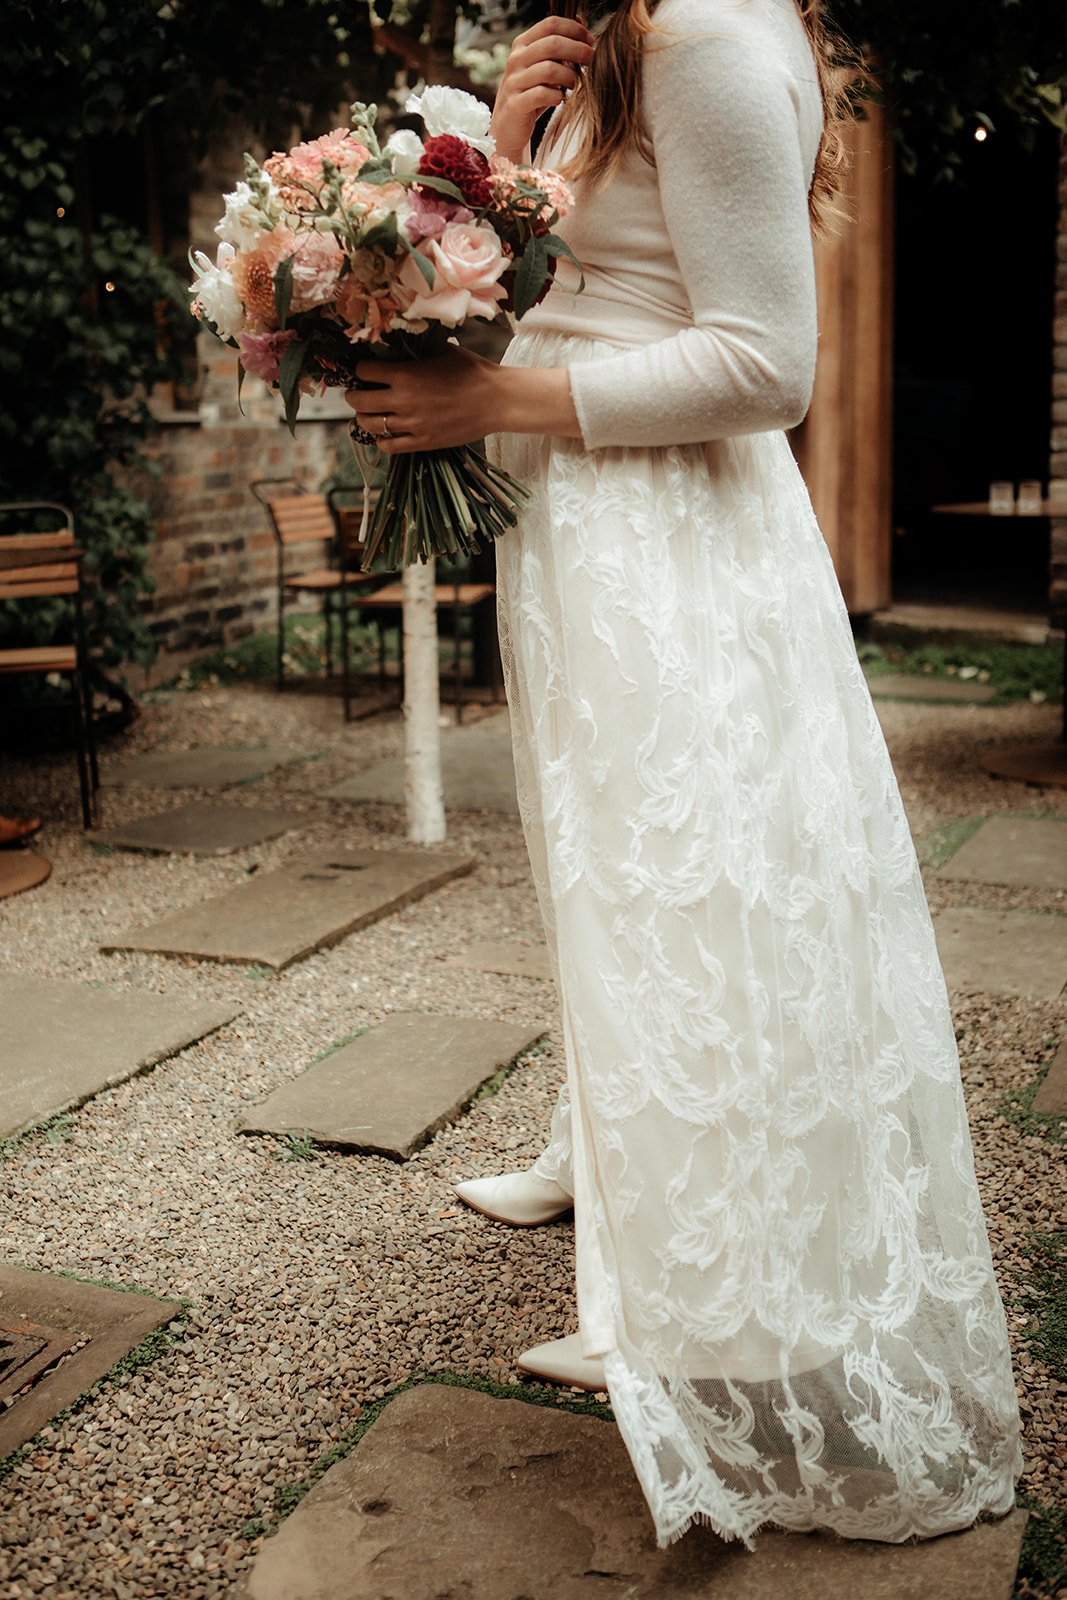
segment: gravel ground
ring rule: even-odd
[[[181,1340],[121,1385],[106,1385],[71,1419],[45,1432],[0,1489],[0,1600],[226,1596],[262,1541],[241,1532],[282,1487],[300,1481],[368,1403],[420,1368],[514,1381],[516,1352],[574,1328],[571,1227],[507,1231],[454,1203],[452,1181],[525,1163],[541,1149],[563,1063],[552,987],[537,980],[467,972],[448,963],[449,952],[477,939],[541,936],[518,819],[484,813],[452,816],[446,849],[471,849],[480,861],[475,873],[274,978],[234,967],[96,950],[107,934],[204,898],[305,848],[403,843],[396,809],[325,802],[316,791],[402,747],[397,714],[343,728],[335,701],[245,687],[192,693],[150,702],[138,724],[103,750],[105,764],[142,751],[216,743],[291,743],[312,759],[225,794],[227,803],[286,804],[305,816],[298,832],[220,860],[94,852],[80,832],[70,760],[7,761],[0,771],[0,807],[42,812],[49,820],[41,845],[56,871],[40,890],[0,903],[0,966],[236,1003],[242,1014],[225,1030],[79,1109],[55,1142],[32,1134],[5,1163],[6,1260],[34,1269],[66,1271],[192,1302]],[[337,1040],[395,1009],[421,1009],[546,1025],[546,1046],[521,1062],[496,1096],[480,1102],[407,1164],[321,1151],[312,1161],[281,1161],[274,1140],[233,1135],[236,1118]],[[980,1177],[1012,1330],[1028,1436],[1026,1491],[1049,1503],[1063,1497],[1064,1424],[1055,1385],[1025,1338],[1028,1235],[1052,1230],[1063,1215],[1063,1170],[1050,1139],[1001,1115],[1002,1096],[1028,1087],[1063,1033],[1067,1005],[960,992],[953,996]],[[975,761],[979,743],[1053,734],[1058,710],[1026,705],[998,709],[879,703],[913,832],[921,840],[946,821],[1000,810],[1067,814],[1067,793],[989,779]],[[1065,910],[1063,894],[949,883],[926,873],[930,903]],[[102,790],[106,826],[195,797],[185,791]]]

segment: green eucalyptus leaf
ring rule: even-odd
[[[427,188],[465,204],[464,197],[461,190],[451,181],[430,175],[416,174],[402,176],[399,180],[409,187]]]
[[[279,375],[279,386],[285,409],[285,417],[290,433],[295,435],[295,422],[299,411],[300,393],[298,386],[302,374],[304,358],[308,347],[306,341],[297,340],[288,347],[281,360]]]
[[[294,262],[294,255],[289,255],[277,264],[273,277],[275,304],[280,329],[284,330],[286,326],[292,294],[292,285]]]
[[[519,262],[516,274],[513,295],[516,320],[520,320],[537,300],[548,272],[549,254],[545,239],[533,236],[528,242]]]
[[[395,176],[391,161],[384,157],[374,156],[361,167],[358,175],[359,181],[377,185],[383,185],[394,180]]]
[[[544,237],[544,242],[548,256],[568,260],[578,269],[580,276],[579,291],[585,288],[585,279],[584,270],[580,261],[571,248],[562,238],[554,234],[550,234]]]
[[[395,254],[398,246],[398,227],[396,213],[389,210],[382,221],[372,226],[360,239],[361,246],[368,249],[377,248],[390,255]]]
[[[410,248],[409,254],[423,276],[429,288],[433,288],[436,276],[436,271],[431,261],[418,249]]]

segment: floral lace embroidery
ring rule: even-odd
[[[975,1180],[950,1011],[919,868],[891,761],[858,660],[833,566],[784,435],[767,432],[682,448],[585,450],[578,442],[513,434],[490,441],[495,458],[533,490],[521,527],[498,543],[499,610],[521,810],[548,941],[558,964],[570,1079],[537,1171],[576,1193],[578,1300],[587,1353],[603,1353],[615,1413],[663,1544],[698,1520],[747,1543],[764,1523],[891,1541],[940,1533],[1010,1507],[1020,1464],[1017,1409],[1005,1326]],[[601,341],[534,332],[512,343],[508,364],[563,365],[614,349]]]

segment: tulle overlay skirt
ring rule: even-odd
[[[763,1523],[886,1541],[934,1535],[1009,1509],[1020,1464],[1017,1409],[1006,1330],[976,1184],[948,999],[912,839],[883,735],[859,664],[835,572],[784,434],[768,432],[699,446],[585,451],[579,442],[516,434],[491,439],[490,453],[533,491],[519,528],[497,543],[500,624],[522,817],[560,997],[569,1073],[539,1172],[560,1177],[575,1195],[578,1310],[585,1354],[602,1355],[613,1408],[663,1545],[698,1519],[747,1544]],[[514,340],[506,364],[558,366],[614,352],[610,343],[536,332]]]

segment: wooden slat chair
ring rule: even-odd
[[[336,604],[340,624],[342,692],[345,721],[349,720],[351,695],[348,641],[350,591],[381,580],[374,575],[360,573],[340,554],[337,516],[325,497],[305,489],[296,479],[280,477],[254,480],[249,487],[267,511],[276,543],[277,563],[277,604],[278,626],[277,683],[279,690],[284,689],[285,605],[288,596],[309,595],[320,598],[326,634],[326,676],[333,674],[332,618]],[[316,543],[323,547],[323,565],[296,572],[288,570],[288,555],[294,548]]]
[[[257,479],[249,486],[270,515],[278,554],[278,602],[279,636],[277,675],[279,690],[284,686],[284,604],[286,592],[316,593],[322,596],[327,639],[327,674],[332,671],[330,615],[333,597],[337,596],[341,634],[342,682],[345,721],[349,720],[351,691],[347,624],[351,610],[377,624],[380,684],[385,685],[385,627],[402,619],[403,590],[400,581],[382,583],[384,573],[359,571],[361,552],[358,542],[361,508],[341,505],[342,497],[353,492],[336,488],[326,497],[306,491],[296,479]],[[495,597],[494,583],[464,583],[459,572],[453,582],[436,585],[437,605],[452,608],[455,644],[453,676],[457,722],[462,720],[463,690],[461,617]],[[285,568],[286,549],[313,541],[328,542],[329,565],[287,578]],[[399,632],[401,693],[403,682],[403,628]]]
[[[82,552],[75,544],[74,521],[70,508],[51,502],[0,502],[0,518],[44,511],[60,513],[65,525],[53,531],[0,533],[0,601],[21,601],[39,598],[66,597],[73,599],[73,639],[47,645],[0,649],[0,675],[58,675],[69,678],[77,754],[83,824],[88,830],[96,821],[96,794],[99,782],[87,664],[87,652],[82,583]]]

